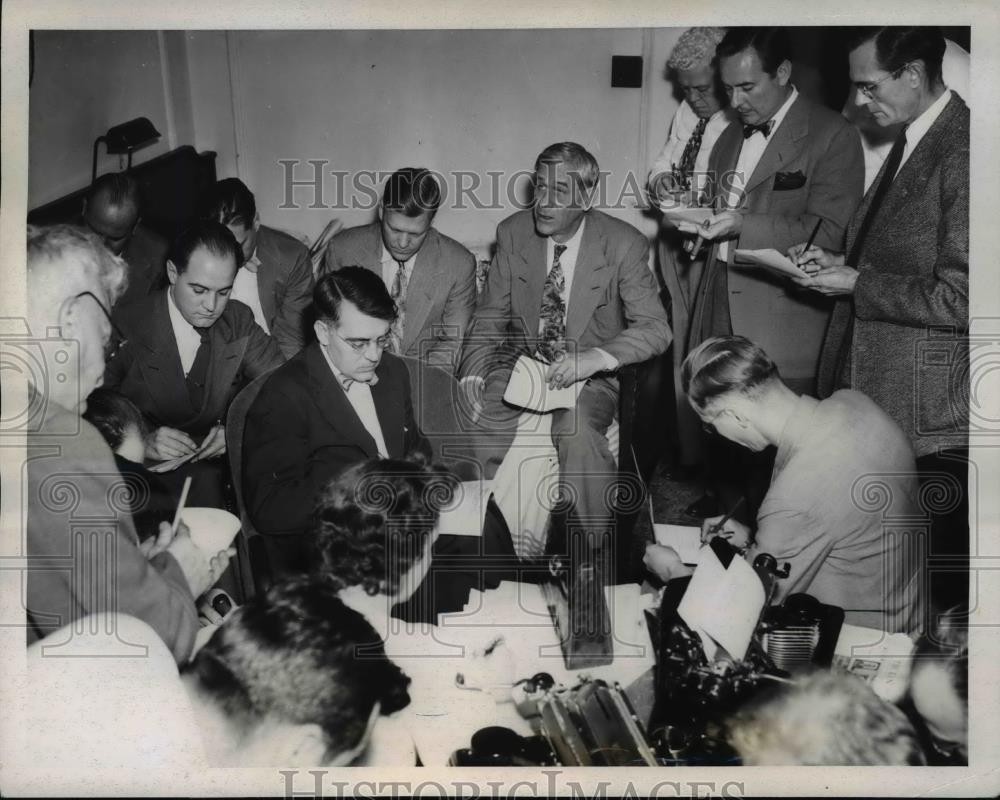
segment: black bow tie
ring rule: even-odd
[[[744,139],[748,139],[755,133],[760,132],[766,139],[769,135],[774,125],[774,120],[769,120],[758,125],[753,125],[745,124],[743,127],[743,135]]]

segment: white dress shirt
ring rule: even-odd
[[[550,236],[546,240],[546,274],[552,269],[555,252],[555,246],[559,244],[565,248],[560,257],[560,264],[564,277],[564,289],[561,295],[567,317],[569,312],[569,301],[571,294],[571,288],[586,223],[585,215],[579,227],[570,239],[563,243],[556,243]],[[599,348],[593,348],[604,357],[605,369],[610,371],[616,369],[619,364],[617,359],[605,351]],[[539,320],[539,335],[543,334],[545,322],[543,318]]]
[[[201,344],[201,338],[197,330],[183,316],[173,300],[173,287],[167,290],[168,300],[168,311],[183,371],[185,376],[190,372]]]
[[[269,327],[265,318],[260,299],[258,283],[257,272],[261,264],[255,251],[246,264],[237,271],[233,286],[229,298],[238,300],[246,305],[251,309],[255,321],[266,333],[270,334]]]
[[[767,138],[758,132],[743,140],[734,175],[730,192],[726,200],[726,209],[738,208],[746,185],[750,180],[770,141],[775,135],[787,114],[788,110],[798,97],[798,90],[793,86],[792,91],[784,103],[771,118],[774,123]],[[720,243],[717,258],[724,261],[728,260],[730,240]]]
[[[674,167],[679,167],[684,150],[700,119],[685,99],[678,107],[672,120],[667,140],[662,150],[655,160],[649,174],[648,183],[652,184],[660,174],[669,173]],[[695,159],[692,178],[693,188],[703,188],[707,178],[709,157],[716,141],[733,119],[724,107],[710,117],[703,134],[700,148]]]
[[[375,442],[379,457],[388,458],[388,449],[384,438],[371,392],[371,384],[355,381],[351,382],[347,390],[343,389],[345,376],[334,364],[325,347],[321,346],[321,350],[339,386],[345,393],[348,400],[367,432],[371,435]]]
[[[383,282],[391,295],[399,264],[393,257],[383,243],[383,247],[381,264]],[[415,262],[419,253],[419,251],[402,263],[407,287],[410,282]],[[402,299],[405,301],[405,291]]]
[[[946,89],[939,98],[906,128],[906,141],[899,168],[901,169],[921,140],[927,133],[943,111],[952,96],[951,89]]]

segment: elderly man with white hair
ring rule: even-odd
[[[157,535],[140,545],[128,507],[131,494],[148,491],[148,487],[126,482],[118,471],[110,449],[96,429],[80,417],[90,392],[102,383],[106,346],[112,332],[109,310],[124,289],[126,264],[107,250],[96,236],[76,227],[62,225],[49,228],[27,228],[27,320],[39,346],[25,349],[36,361],[28,385],[27,452],[27,624],[29,644],[90,613],[127,613],[151,625],[181,664],[189,657],[199,625],[194,599],[211,586],[226,567],[229,555],[224,551],[211,558],[198,549],[182,523],[176,531],[164,521]]]
[[[668,138],[649,173],[648,185],[652,202],[669,201],[673,193],[705,189],[709,156],[718,137],[735,118],[722,91],[714,61],[716,47],[725,34],[725,28],[707,27],[692,27],[681,33],[666,64],[666,74],[677,92],[683,96],[671,122]],[[666,219],[660,233],[658,253],[660,273],[671,297],[671,321],[675,338],[673,359],[678,455],[678,465],[683,468],[694,467],[702,458],[702,444],[699,424],[680,390],[680,367],[685,355],[691,308],[704,267],[704,258],[684,252],[684,239]]]

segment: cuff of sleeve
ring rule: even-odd
[[[613,371],[617,370],[620,364],[619,360],[603,349],[601,348],[593,348],[601,357],[604,363],[604,367],[605,371]]]

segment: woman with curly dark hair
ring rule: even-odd
[[[391,607],[411,597],[427,573],[441,510],[450,504],[460,487],[458,479],[441,467],[429,465],[421,460],[380,459],[368,461],[350,468],[324,488],[314,513],[314,526],[324,574],[338,585],[343,601],[365,615],[374,626],[384,634]]]

